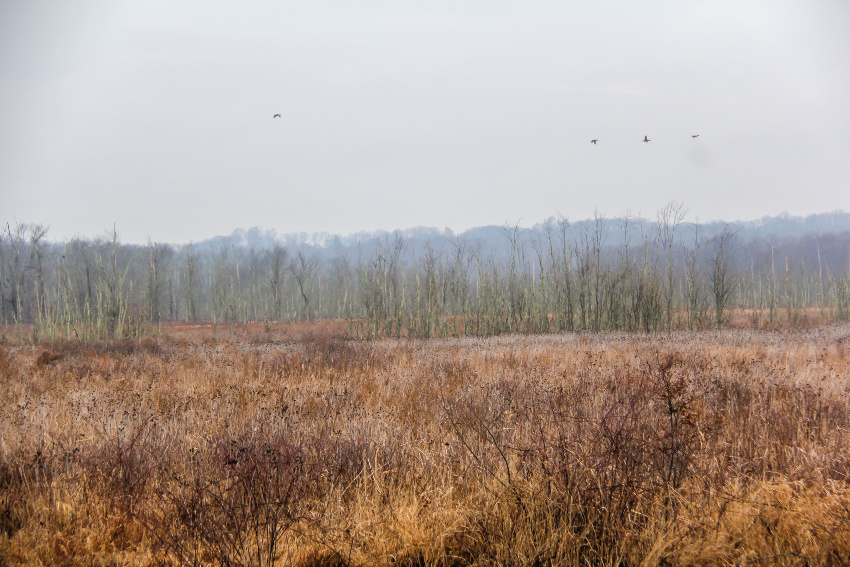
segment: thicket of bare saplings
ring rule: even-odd
[[[389,339],[359,343],[345,338],[345,324],[298,337],[281,326],[255,327],[255,339],[223,340],[172,327],[158,338],[103,342],[8,343],[0,348],[0,564],[65,565],[734,565],[846,565],[850,560],[850,395],[850,326],[842,324],[807,330],[714,330],[654,335],[624,333],[511,336],[420,341]]]
[[[654,222],[628,218],[596,220],[577,224],[554,220],[532,229],[504,226],[498,241],[446,239],[424,244],[396,234],[351,245],[306,246],[277,244],[264,248],[220,244],[216,246],[121,245],[115,232],[107,238],[49,243],[41,225],[7,225],[0,235],[0,320],[7,324],[29,324],[34,339],[74,339],[93,340],[139,336],[166,321],[209,321],[215,323],[299,321],[345,317],[356,336],[373,337],[488,335],[576,330],[656,330],[720,328],[728,321],[730,310],[746,310],[750,326],[761,327],[815,320],[846,320],[850,313],[850,233],[819,234],[781,239],[741,239],[732,228],[711,229],[685,220],[682,206],[670,205],[661,210]]]

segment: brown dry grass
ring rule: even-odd
[[[652,336],[617,334],[362,342],[347,341],[342,323],[290,328],[167,327],[160,338],[97,344],[4,344],[0,352],[0,565],[349,565],[843,565],[850,562],[850,325],[803,330],[702,332]]]

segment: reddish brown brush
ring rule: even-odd
[[[850,361],[847,324],[783,331],[736,330],[650,335],[627,334],[512,336],[484,339],[352,341],[340,322],[274,327],[165,326],[160,338],[96,344],[7,342],[0,350],[0,565],[30,564],[217,565],[840,565],[850,563]]]

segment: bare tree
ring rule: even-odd
[[[186,316],[189,321],[196,321],[198,317],[196,299],[197,271],[197,262],[193,244],[190,243],[186,253],[186,274],[184,282],[184,292],[186,296]]]
[[[697,223],[693,226],[694,234],[693,244],[689,246],[682,245],[685,264],[685,302],[688,313],[688,322],[691,330],[695,330],[702,320],[706,309],[703,289],[704,285],[700,276],[701,254],[706,241],[700,234],[701,225]]]
[[[311,320],[313,315],[311,311],[310,297],[318,265],[315,259],[308,257],[303,251],[299,251],[296,256],[290,264],[290,270],[297,284],[303,304],[303,311],[301,318]]]
[[[528,280],[524,242],[520,238],[520,230],[518,223],[513,225],[505,225],[500,229],[508,242],[509,248],[508,262],[505,279],[508,311],[506,320],[509,332],[516,332],[524,329],[530,307],[527,294]]]
[[[628,210],[619,220],[622,232],[621,241],[618,253],[618,267],[612,278],[611,287],[609,294],[609,313],[613,328],[625,328],[632,329],[636,326],[629,308],[629,284],[632,278],[633,265],[632,254],[630,250],[631,240],[631,232],[633,228],[634,220]]]
[[[158,269],[159,256],[157,243],[148,240],[149,257],[147,287],[147,295],[149,316],[150,322],[157,323],[160,321],[159,301],[160,289],[160,283],[158,277]]]
[[[34,291],[35,320],[38,322],[38,327],[44,327],[48,322],[46,289],[44,279],[44,251],[41,245],[41,241],[46,234],[48,229],[39,224],[29,226],[30,254],[30,266],[34,271],[35,280]]]
[[[675,308],[674,302],[675,294],[674,280],[675,272],[674,250],[675,240],[675,233],[685,218],[687,211],[681,203],[670,202],[659,211],[657,225],[659,232],[660,242],[664,252],[666,268],[666,279],[664,289],[665,300],[666,324],[668,332],[672,331]]]
[[[4,238],[5,230],[0,230],[0,323],[7,323],[6,313],[7,289],[7,284],[5,264],[5,250],[6,248]]]
[[[283,291],[286,274],[288,250],[279,243],[276,242],[268,254],[269,270],[269,285],[271,300],[271,311],[272,319],[276,321],[280,321],[282,317],[282,311]]]
[[[25,318],[24,307],[25,283],[25,274],[26,264],[24,258],[24,247],[27,225],[23,223],[16,223],[14,229],[7,223],[5,230],[8,242],[11,249],[6,259],[8,264],[8,276],[11,280],[8,286],[8,293],[6,300],[13,319],[16,323],[23,322]]]
[[[710,283],[715,302],[715,319],[718,330],[722,327],[725,309],[730,298],[738,283],[737,277],[732,268],[730,256],[730,245],[738,232],[732,231],[727,224],[721,233],[713,237],[713,250],[710,271]]]
[[[107,233],[112,245],[112,257],[108,267],[104,263],[101,257],[101,274],[106,286],[103,302],[106,319],[106,331],[108,337],[114,337],[119,330],[118,326],[121,309],[121,300],[120,296],[122,283],[119,279],[118,260],[117,256],[119,243],[117,231],[114,225],[113,229]]]
[[[557,309],[560,319],[559,330],[564,329],[570,331],[574,331],[573,287],[572,289],[572,264],[574,260],[572,244],[569,239],[569,230],[570,224],[568,219],[560,216],[557,220],[557,244],[560,248],[556,251],[554,240],[550,236],[550,255],[557,274],[555,278],[556,282]]]

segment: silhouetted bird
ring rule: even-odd
[[[699,136],[699,134],[695,134],[697,135],[692,135],[692,138],[698,138]]]
[[[647,142],[647,143],[651,141],[645,134],[644,140],[643,138],[643,142]]]
[[[593,139],[592,138],[591,143],[595,145],[596,143],[597,145],[598,139]]]
[[[281,117],[281,115],[280,114],[276,114],[272,117],[274,118]]]

